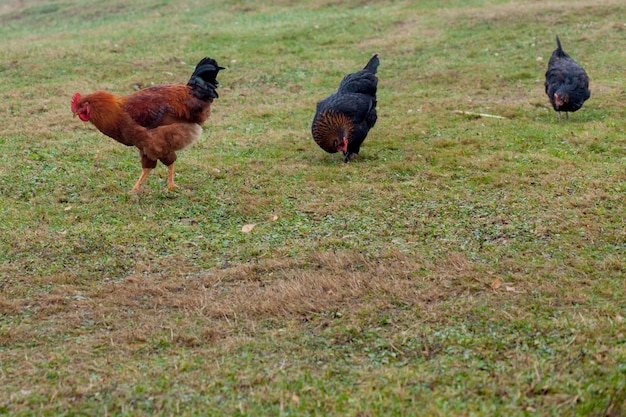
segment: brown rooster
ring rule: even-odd
[[[361,146],[369,131],[375,124],[377,119],[376,104],[376,96],[378,79],[375,74],[379,65],[379,56],[374,55],[363,70],[346,75],[341,82],[337,91],[317,104],[316,110],[311,129],[314,141],[324,150],[330,153],[343,152],[345,162],[349,162],[354,154],[358,154]]]
[[[204,58],[197,65],[187,85],[164,85],[147,88],[125,96],[120,96],[104,91],[99,91],[82,97],[78,92],[73,96],[71,107],[73,114],[85,122],[89,121],[104,134],[125,145],[138,147],[143,172],[131,191],[139,191],[146,178],[159,160],[168,167],[167,191],[177,187],[174,182],[174,163],[177,158],[176,152],[187,146],[199,137],[202,131],[201,125],[209,118],[211,103],[219,96],[216,90],[218,83],[216,77],[222,69],[213,58]]]

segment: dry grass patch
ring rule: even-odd
[[[39,284],[55,283],[52,291],[32,293],[27,279],[5,283],[3,293],[12,293],[12,300],[3,302],[3,314],[28,311],[32,319],[49,320],[53,323],[76,325],[81,316],[106,317],[122,314],[118,321],[130,319],[122,311],[144,312],[145,316],[137,319],[141,322],[152,321],[153,311],[166,316],[177,311],[189,315],[227,323],[231,319],[247,321],[262,321],[266,319],[297,320],[327,310],[357,305],[381,297],[382,301],[392,298],[413,305],[419,305],[421,297],[412,277],[421,269],[421,265],[398,254],[396,258],[370,260],[357,253],[348,252],[339,254],[325,253],[308,260],[270,260],[215,269],[208,273],[185,273],[186,261],[170,259],[166,271],[158,274],[150,273],[133,274],[121,280],[92,286],[64,284],[59,276],[44,278]],[[427,299],[437,298],[430,294]]]

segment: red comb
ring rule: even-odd
[[[72,98],[71,107],[73,113],[76,113],[77,109],[77,103],[80,101],[81,97],[80,93],[76,93]]]

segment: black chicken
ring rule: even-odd
[[[579,65],[566,53],[563,50],[558,36],[556,36],[558,46],[551,55],[546,73],[545,90],[551,102],[553,107],[558,113],[559,120],[561,120],[561,111],[565,111],[567,120],[569,117],[568,112],[574,112],[580,109],[585,101],[590,98],[589,81],[588,76],[584,69]]]
[[[346,75],[341,82],[337,92],[318,102],[311,129],[314,141],[324,150],[330,153],[343,152],[345,162],[349,162],[353,154],[358,154],[361,146],[369,131],[375,124],[377,119],[376,106],[376,96],[378,79],[375,74],[379,65],[378,55],[374,55],[363,70]]]

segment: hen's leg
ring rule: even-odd
[[[344,152],[344,162],[347,163],[353,160],[357,157],[358,153],[359,152],[355,152],[347,151],[348,152]]]
[[[167,183],[167,191],[170,191],[176,188],[180,188],[174,183],[174,163],[173,163],[168,166]]]
[[[157,160],[152,160],[140,150],[139,153],[140,153],[142,169],[142,173],[140,177],[131,190],[132,192],[136,192],[140,190],[143,183],[151,172],[151,170],[155,168],[157,164]]]
[[[151,172],[152,168],[143,168],[142,174],[131,190],[132,192],[136,192],[140,190],[143,183],[149,174]]]

